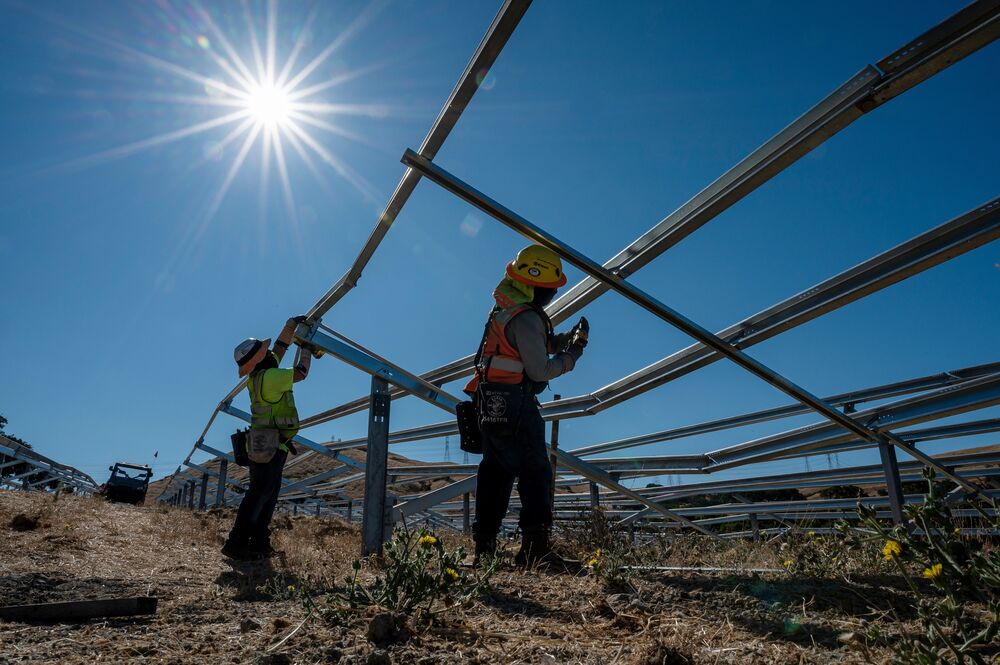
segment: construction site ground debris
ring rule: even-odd
[[[232,563],[217,552],[231,520],[231,511],[194,512],[170,507],[111,504],[94,498],[0,491],[0,605],[135,595],[157,596],[160,605],[155,616],[44,625],[5,623],[0,630],[0,663],[88,663],[117,660],[132,663],[226,662],[231,663],[733,663],[849,663],[888,662],[888,652],[864,646],[858,634],[873,622],[899,636],[916,629],[912,601],[903,580],[875,571],[866,575],[846,564],[842,576],[826,578],[787,573],[648,571],[631,580],[635,590],[609,589],[598,577],[503,570],[494,577],[494,590],[468,607],[441,612],[429,626],[410,626],[405,641],[372,643],[368,636],[376,611],[341,622],[313,618],[275,649],[308,615],[296,591],[302,588],[321,605],[326,593],[342,584],[360,547],[358,528],[332,518],[278,516],[275,544],[285,554],[266,563]],[[658,565],[782,569],[779,543],[755,545],[744,540],[721,544],[692,540],[692,546],[673,547]],[[454,546],[461,536],[441,533]]]

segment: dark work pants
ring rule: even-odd
[[[239,506],[234,524],[229,536],[229,543],[238,546],[249,546],[255,548],[265,548],[270,542],[270,532],[269,525],[274,512],[281,488],[282,472],[288,453],[279,449],[270,462],[266,464],[251,462],[249,467],[250,479],[249,488]]]
[[[499,532],[502,520],[506,516],[515,477],[522,506],[519,523],[523,530],[546,526],[552,523],[551,494],[553,479],[551,464],[547,454],[544,422],[535,403],[533,399],[524,408],[519,429],[515,436],[506,438],[483,437],[483,457],[478,470],[476,496],[476,511],[473,529],[477,541],[485,542],[495,537]]]

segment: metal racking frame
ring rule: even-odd
[[[92,494],[98,491],[98,484],[88,475],[73,467],[61,464],[6,436],[0,435],[0,488],[5,487],[11,489],[38,490],[52,489],[58,491],[68,489],[79,494]]]
[[[702,191],[602,265],[437,165],[433,160],[489,70],[527,10],[531,0],[506,0],[418,150],[404,153],[405,173],[352,266],[308,312],[308,320],[296,330],[296,337],[373,376],[370,394],[301,420],[303,429],[368,410],[369,435],[352,441],[317,443],[300,435],[294,440],[308,451],[285,467],[291,471],[309,455],[325,455],[340,465],[307,478],[286,482],[281,494],[285,507],[311,503],[317,515],[325,511],[353,517],[353,500],[343,493],[344,486],[365,479],[363,552],[378,551],[388,529],[399,519],[419,518],[441,526],[468,529],[469,495],[476,489],[472,465],[434,464],[388,468],[388,445],[456,434],[453,420],[392,432],[389,427],[390,401],[410,394],[452,414],[458,399],[441,387],[472,372],[471,354],[417,376],[323,324],[320,319],[352,289],[419,182],[425,177],[533,242],[549,247],[587,275],[547,308],[555,324],[563,321],[612,290],[693,338],[696,343],[586,395],[543,403],[542,416],[556,427],[560,419],[593,415],[721,359],[726,358],[793,398],[788,406],[573,449],[551,448],[562,486],[590,486],[590,491],[555,494],[556,516],[568,518],[601,502],[626,525],[666,520],[660,527],[686,527],[718,539],[710,525],[749,520],[753,529],[741,535],[759,534],[759,520],[773,520],[788,528],[794,520],[850,516],[844,500],[756,503],[744,497],[737,503],[670,511],[663,502],[694,494],[719,495],[846,482],[886,485],[888,497],[871,500],[901,523],[906,500],[901,485],[926,465],[952,480],[969,496],[992,497],[997,492],[974,485],[973,478],[994,484],[999,455],[930,456],[917,448],[918,442],[1000,431],[1000,418],[918,429],[900,429],[1000,404],[1000,362],[821,398],[749,356],[745,349],[992,241],[1000,237],[1000,198],[992,199],[943,224],[714,334],[628,281],[629,277],[854,121],[1000,37],[1000,0],[977,0],[873,65],[868,65]],[[230,488],[241,492],[243,473],[226,473],[232,457],[205,444],[205,437],[220,411],[248,422],[249,416],[230,403],[245,385],[242,381],[221,400],[185,461],[167,485],[159,500],[193,507],[196,483],[201,485],[199,506],[208,506],[209,478],[215,478],[214,504],[224,504]],[[686,473],[706,474],[774,459],[795,458],[877,447],[881,465],[635,490],[620,484],[623,478]],[[596,454],[810,413],[823,417],[818,423],[698,455],[600,458]],[[421,495],[392,497],[387,488],[410,479],[458,476],[460,480]],[[354,447],[367,449],[367,465],[343,454]],[[198,451],[215,457],[204,465],[191,461]],[[900,398],[859,412],[858,404]],[[901,449],[916,461],[898,463],[896,449]]]

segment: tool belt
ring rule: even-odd
[[[280,432],[276,429],[257,429],[251,428],[247,433],[247,456],[251,462],[265,464],[270,462],[276,453],[280,444]]]

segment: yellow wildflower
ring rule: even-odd
[[[783,562],[783,566],[787,568],[788,567],[790,567],[793,563],[793,561],[791,560],[787,560]]]
[[[593,558],[588,561],[587,566],[592,568],[597,566],[598,562],[598,558]]]
[[[902,553],[902,545],[897,541],[889,539],[883,548],[883,555],[885,560],[888,561],[900,556]]]
[[[597,548],[595,556],[599,559],[603,551],[599,548]]]
[[[418,541],[419,544],[426,547],[435,545],[437,542],[437,538],[433,536],[428,534],[420,537]]]
[[[459,580],[459,574],[454,568],[447,567],[444,572],[447,577],[453,582]]]
[[[932,565],[928,568],[924,569],[923,574],[924,578],[933,580],[937,578],[941,575],[943,567],[941,563],[937,563]]]
[[[806,535],[810,538],[814,538],[816,535],[814,531],[809,531]]]
[[[288,585],[287,588],[288,591],[293,591],[295,590],[295,586],[293,585]]]
[[[67,522],[64,526],[65,529],[71,529],[71,525],[68,523]]]

